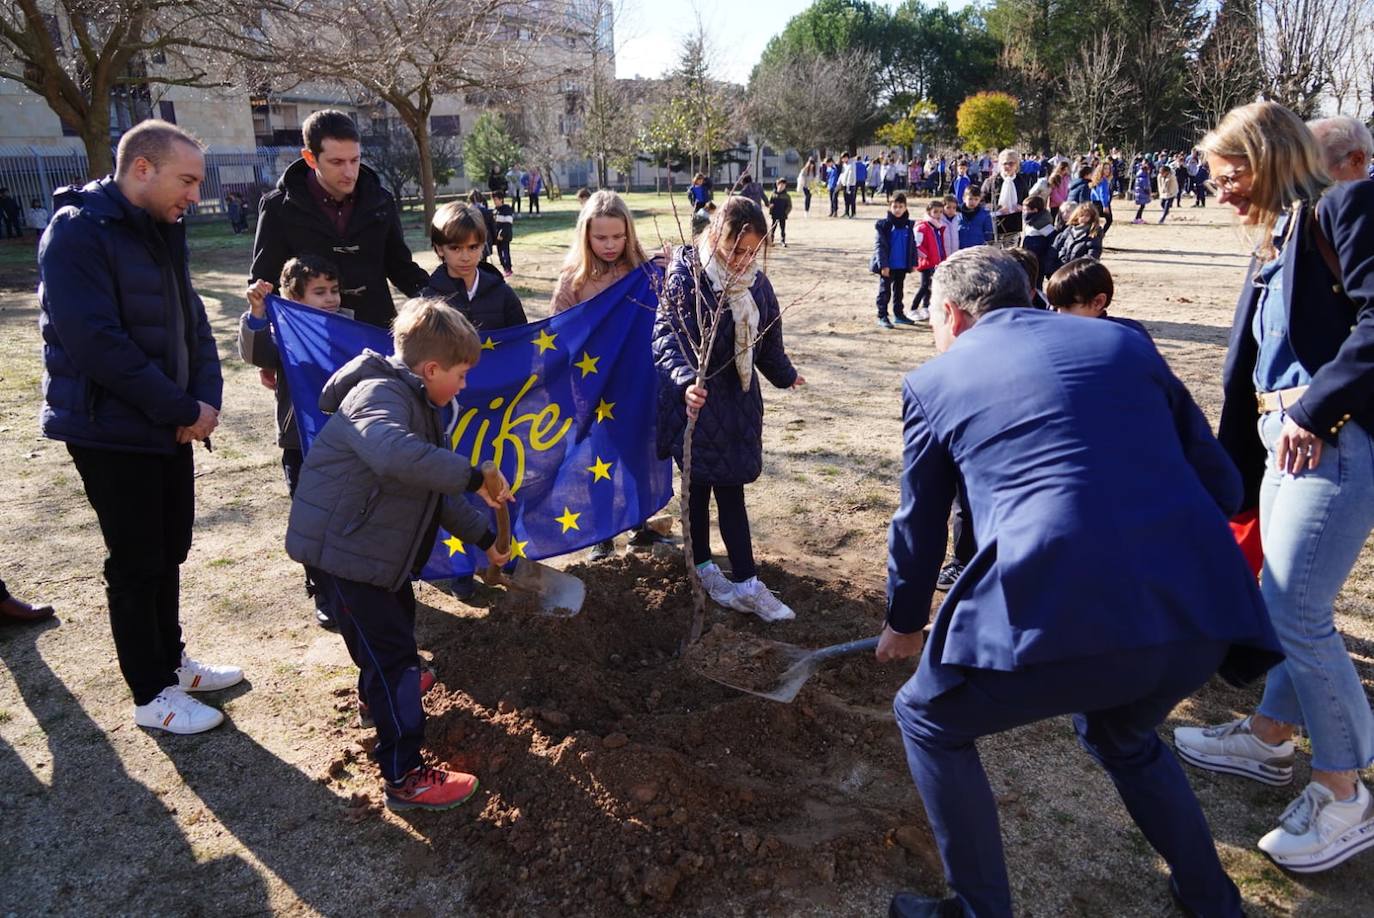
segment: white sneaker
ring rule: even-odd
[[[1251,720],[1247,717],[1230,723],[1205,727],[1180,727],[1175,729],[1174,740],[1176,751],[1181,759],[1199,768],[1242,776],[1273,786],[1287,785],[1292,781],[1295,750],[1291,739],[1275,745],[1264,743],[1251,732]]]
[[[135,721],[138,726],[163,730],[177,734],[196,734],[212,729],[223,722],[224,716],[218,709],[205,705],[187,695],[180,686],[168,686],[152,702],[135,706]]]
[[[205,664],[192,660],[183,653],[180,666],[176,671],[181,689],[187,692],[208,692],[221,690],[239,683],[243,678],[243,670],[238,667]]]
[[[703,586],[711,598],[720,605],[730,607],[735,596],[736,585],[727,578],[715,562],[711,561],[699,566],[697,572]]]
[[[755,614],[765,621],[772,622],[788,620],[795,618],[795,613],[775,596],[756,576],[746,581],[735,584],[735,597],[727,604],[731,608],[741,612]]]
[[[1340,803],[1329,789],[1313,781],[1281,816],[1279,827],[1272,830],[1260,839],[1257,846],[1282,868],[1299,873],[1313,873],[1333,868],[1361,851],[1374,846],[1374,798],[1362,782],[1358,782],[1355,801]]]

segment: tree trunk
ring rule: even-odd
[[[87,172],[90,179],[99,179],[113,173],[114,169],[110,131],[109,97],[107,93],[101,98],[93,92],[93,98],[85,120],[79,127],[81,137],[87,157]]]
[[[436,192],[429,125],[427,116],[420,119],[414,131],[419,163],[419,181],[423,198],[424,218],[424,226],[429,226],[436,210]]]

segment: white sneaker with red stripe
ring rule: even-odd
[[[243,670],[238,667],[203,664],[189,658],[183,653],[180,666],[176,671],[180,688],[187,692],[208,692],[221,690],[237,684],[243,680]]]
[[[210,730],[222,723],[224,718],[222,712],[191,698],[180,686],[169,686],[148,704],[135,706],[135,721],[138,726],[162,730],[176,734],[195,734]]]

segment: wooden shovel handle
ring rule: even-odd
[[[499,553],[504,554],[509,551],[511,536],[511,527],[509,513],[506,503],[501,503],[496,511],[497,535],[495,546]],[[489,495],[501,493],[502,477],[495,463],[488,459],[481,467],[485,487]],[[502,581],[500,566],[491,565],[484,572],[483,579],[489,584],[494,585]]]

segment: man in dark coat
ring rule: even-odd
[[[983,202],[993,210],[997,238],[1022,231],[1022,221],[1020,207],[1028,195],[1034,177],[1021,171],[1021,158],[1019,153],[1012,149],[1004,149],[999,156],[997,170],[982,184]],[[1009,191],[1004,187],[1009,182],[1013,186]]]
[[[938,356],[907,376],[904,385],[904,460],[900,504],[889,533],[888,614],[876,655],[883,661],[918,654],[947,540],[946,521],[958,483],[964,483],[980,544],[936,615],[917,672],[898,694],[894,705],[912,773],[926,809],[954,897],[941,900],[899,894],[890,909],[895,916],[1013,915],[998,829],[997,805],[975,748],[980,737],[1069,713],[1083,747],[1107,770],[1135,822],[1171,868],[1171,889],[1190,915],[1240,916],[1241,897],[1222,869],[1205,818],[1176,759],[1155,730],[1173,708],[1219,670],[1234,681],[1257,678],[1282,657],[1253,576],[1226,525],[1242,498],[1241,479],[1188,393],[1145,336],[1118,324],[1030,310],[1027,275],[1008,254],[989,246],[956,252],[936,270],[931,312]]]
[[[4,238],[22,238],[22,211],[18,200],[11,196],[9,188],[0,188],[0,222],[3,226]]]
[[[264,280],[276,285],[286,260],[305,253],[319,256],[339,266],[343,308],[351,309],[357,319],[379,327],[388,327],[396,312],[388,280],[408,296],[415,296],[426,284],[429,275],[415,263],[404,240],[397,204],[372,170],[361,164],[360,135],[351,118],[340,111],[326,110],[311,115],[304,124],[302,158],[287,168],[274,190],[261,198],[249,281]]]
[[[198,733],[220,724],[223,714],[185,694],[229,687],[242,679],[241,669],[200,664],[184,655],[179,619],[179,569],[191,545],[194,510],[193,441],[204,441],[208,450],[221,405],[222,380],[217,350],[203,304],[191,285],[183,213],[198,200],[205,162],[199,141],[173,125],[157,120],[143,122],[121,137],[114,175],[84,186],[64,188],[55,195],[55,214],[39,245],[40,301],[45,368],[41,420],[43,435],[66,443],[97,516],[108,551],[105,568],[111,625],[120,668],[134,695],[136,724],[175,733]]]

